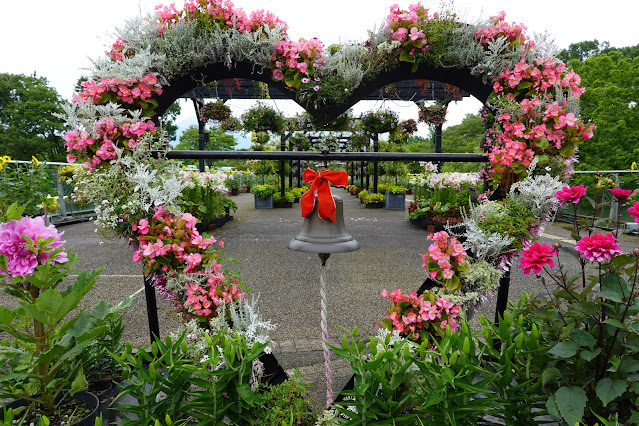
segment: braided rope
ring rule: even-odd
[[[328,344],[327,310],[326,272],[327,268],[326,264],[321,266],[320,281],[321,311],[321,325],[323,341],[323,348],[325,360],[327,383],[327,408],[333,402],[332,381],[330,358],[330,354]]]

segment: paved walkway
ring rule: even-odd
[[[303,222],[298,203],[291,209],[257,210],[253,208],[253,194],[242,194],[234,198],[239,207],[232,220],[212,234],[225,242],[225,255],[241,262],[229,266],[237,271],[251,289],[250,293],[259,295],[261,314],[279,327],[272,333],[274,354],[287,372],[299,367],[305,377],[315,385],[311,396],[312,404],[316,406],[324,402],[326,390],[320,327],[319,256],[289,250],[286,245],[300,230]],[[405,212],[380,209],[365,209],[358,199],[340,189],[332,190],[344,200],[346,228],[360,244],[360,251],[333,255],[327,261],[329,340],[337,342],[344,332],[339,326],[351,330],[357,325],[361,336],[376,334],[373,324],[385,314],[389,302],[380,296],[381,289],[416,290],[426,277],[419,254],[428,250],[427,231],[413,227],[405,218]],[[80,256],[77,269],[84,270],[105,266],[102,276],[84,302],[88,307],[103,299],[116,303],[128,296],[135,296],[136,303],[126,316],[126,339],[137,345],[147,345],[149,340],[141,266],[132,261],[130,248],[119,240],[100,244],[91,222],[63,226],[68,247]],[[525,292],[543,291],[535,277],[523,275],[518,268],[513,268],[510,295],[511,301]],[[160,328],[162,336],[176,328],[179,323],[167,302],[159,301]],[[333,382],[335,390],[341,389],[350,376],[349,365],[336,358],[333,362]],[[554,224],[548,227],[541,242],[551,243],[569,241],[570,232]],[[494,297],[479,310],[490,318],[494,318],[495,302]],[[639,238],[625,236],[622,245],[626,251],[638,246]],[[0,303],[9,303],[1,294]],[[478,327],[477,315],[472,326]]]

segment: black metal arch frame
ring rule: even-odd
[[[222,63],[211,64],[199,67],[187,74],[171,81],[169,85],[164,87],[162,95],[157,96],[156,121],[179,98],[199,87],[213,82],[227,79],[242,78],[266,83],[278,90],[283,96],[295,101],[320,123],[328,123],[335,119],[360,100],[365,99],[373,92],[391,84],[408,80],[428,80],[451,84],[472,95],[485,104],[488,97],[492,92],[492,87],[484,83],[480,77],[472,75],[469,69],[437,67],[422,63],[416,72],[412,72],[412,64],[400,63],[398,67],[389,72],[381,73],[371,80],[364,82],[352,92],[344,102],[338,104],[312,105],[301,105],[296,93],[282,82],[272,81],[270,70],[253,63],[241,62],[229,68]],[[447,162],[485,162],[486,157],[480,154],[416,153],[346,152],[294,152],[285,150],[285,142],[288,136],[282,137],[281,151],[264,152],[250,151],[170,151],[165,153],[168,159],[199,159],[202,167],[204,159],[256,159],[281,161],[282,192],[284,187],[284,161],[307,160],[326,162],[338,160],[347,161],[372,161],[374,165],[374,190],[377,191],[377,161],[424,161]],[[150,276],[145,276],[145,291],[151,341],[160,336],[157,309],[156,293]],[[508,272],[500,281],[495,318],[496,323],[506,309],[510,279]],[[377,135],[373,135],[373,143],[377,146]],[[201,133],[201,139],[207,135]],[[200,148],[204,141],[200,140]]]

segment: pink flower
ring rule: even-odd
[[[565,187],[561,190],[556,193],[556,198],[561,200],[560,205],[564,205],[567,201],[572,203],[577,204],[582,197],[586,194],[586,188],[582,185],[572,187]]]
[[[635,202],[632,207],[628,208],[627,210],[630,214],[630,216],[634,218],[636,223],[637,221],[639,224],[639,202]]]
[[[586,236],[576,243],[576,250],[580,252],[583,257],[588,259],[592,262],[596,261],[599,262],[608,260],[617,255],[622,253],[622,251],[618,245],[613,234],[603,234],[595,234],[590,237]]]
[[[277,69],[273,71],[273,78],[278,81],[279,81],[283,80],[284,76],[283,72],[281,70]]]
[[[609,190],[616,199],[620,202],[626,201],[629,197],[635,193],[636,191],[625,189],[613,188],[615,189],[609,189]]]
[[[319,92],[319,88],[320,88],[317,84],[316,86],[314,86],[313,90],[317,92],[318,90]]]
[[[536,274],[539,274],[545,265],[550,265],[551,268],[554,267],[554,262],[552,259],[553,256],[557,255],[557,251],[551,246],[544,244],[540,244],[536,242],[528,248],[522,251],[522,256],[520,266],[522,268],[525,275],[529,274],[531,270]]]
[[[5,281],[19,276],[25,278],[33,273],[39,264],[66,263],[68,259],[65,252],[58,253],[54,258],[50,259],[51,252],[62,247],[65,241],[61,239],[63,232],[59,233],[53,225],[46,226],[42,217],[31,218],[25,216],[19,220],[13,220],[0,226],[0,254],[7,257],[7,271],[0,269],[0,276],[4,276]],[[28,237],[36,244],[39,239],[54,239],[41,249],[32,248],[24,236]]]

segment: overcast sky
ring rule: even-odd
[[[91,63],[89,59],[99,57],[114,41],[113,31],[129,18],[154,12],[154,6],[161,2],[154,0],[62,0],[32,0],[27,2],[3,0],[3,18],[0,30],[2,57],[0,72],[44,76],[63,98],[70,99],[75,83],[80,76],[88,74],[85,70]],[[504,10],[507,21],[525,24],[530,34],[548,32],[559,48],[567,48],[569,44],[587,40],[609,41],[612,47],[621,47],[639,44],[639,32],[637,28],[638,0],[588,0],[574,1],[541,0],[531,1],[476,0],[458,0],[445,3],[452,7],[464,21],[474,21],[479,18],[487,18]],[[380,26],[394,1],[374,0],[325,0],[309,2],[274,0],[236,0],[234,6],[243,8],[247,12],[263,8],[271,11],[289,24],[289,35],[292,39],[318,37],[326,45],[347,40],[363,41],[368,29]],[[449,124],[457,124],[466,112],[475,112],[479,107],[479,102],[465,101],[449,109]],[[434,11],[441,9],[439,1],[422,3]],[[182,120],[192,114],[190,105],[183,109]],[[403,116],[402,110],[413,111],[400,103],[393,103]],[[245,102],[233,106],[235,112],[248,107]],[[400,7],[405,8],[412,2],[399,2]],[[183,1],[179,0],[175,4],[181,8]]]

